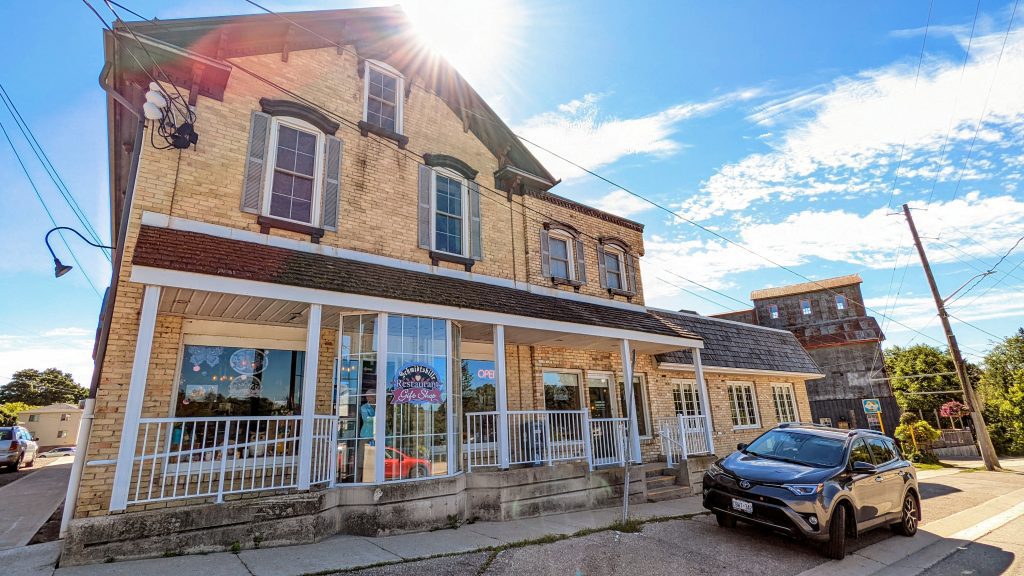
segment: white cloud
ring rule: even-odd
[[[684,271],[687,277],[717,289],[730,288],[730,275],[776,267],[756,254],[765,256],[784,266],[795,267],[814,261],[838,262],[853,268],[885,269],[893,266],[896,247],[902,244],[901,264],[910,258],[913,266],[917,265],[916,256],[911,259],[908,228],[903,218],[894,215],[884,206],[864,215],[841,210],[806,210],[791,214],[778,222],[746,222],[735,239],[742,247],[715,239],[669,238],[653,235],[645,244],[644,278],[658,276],[661,269]],[[922,236],[940,235],[938,240],[927,240],[930,261],[935,264],[950,263],[972,256],[994,264],[995,256],[1008,250],[1024,230],[1024,199],[1007,196],[981,198],[977,193],[973,193],[954,201],[912,205],[916,223]],[[679,293],[666,288],[657,295],[671,296]]]
[[[588,203],[596,208],[622,217],[629,218],[653,208],[653,205],[623,190],[619,189],[613,191],[602,197]]]
[[[38,332],[27,332],[16,334],[0,334],[0,384],[4,384],[15,371],[30,368],[41,370],[53,367],[71,373],[76,382],[87,387],[91,380],[93,365],[91,354],[93,346],[92,331],[81,327],[64,327]]]
[[[604,117],[599,104],[604,95],[592,93],[558,106],[557,110],[531,117],[513,129],[518,133],[555,153],[592,170],[611,164],[628,155],[642,155],[656,157],[671,156],[685,146],[672,138],[679,123],[691,118],[708,114],[733,102],[752,99],[758,95],[757,90],[745,90],[730,93],[704,102],[678,104],[652,114],[633,118]],[[555,176],[566,180],[582,176],[586,172],[526,143],[531,150]]]
[[[1024,289],[1016,288],[996,288],[986,293],[986,284],[982,284],[960,302],[960,306],[950,305],[951,323],[958,337],[969,335],[973,338],[979,335],[986,341],[995,340],[991,336],[977,330],[971,326],[964,325],[960,320],[975,324],[997,319],[1015,317],[1024,317]],[[912,332],[912,330],[925,331],[939,327],[934,300],[930,295],[902,297],[890,315],[897,321],[888,323],[886,331],[890,333]],[[864,301],[867,306],[880,310],[885,306],[884,298],[869,298]],[[983,329],[991,332],[995,329],[981,325]],[[1008,336],[1012,334],[1000,334],[994,331],[995,335]],[[987,285],[991,286],[995,283],[991,281]]]
[[[962,57],[939,58],[927,57],[916,80],[916,59],[840,78],[829,84],[765,104],[749,116],[750,120],[779,134],[768,142],[770,151],[753,154],[725,166],[704,182],[702,192],[680,204],[690,218],[702,219],[745,208],[758,201],[776,198],[783,200],[843,192],[873,193],[887,199],[901,145],[905,144],[901,183],[908,177],[938,177],[941,183],[959,178],[961,162],[983,108],[987,114],[976,147],[1006,147],[1020,143],[1017,136],[1024,125],[1024,110],[1020,96],[1024,91],[1024,32],[1011,33],[992,85],[1004,33],[996,32],[975,37],[961,82]],[[1000,166],[979,162],[977,153],[963,178],[967,182],[994,176]],[[940,151],[948,129],[950,133],[945,159],[940,163]]]

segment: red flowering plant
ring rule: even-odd
[[[942,405],[939,411],[940,415],[945,418],[956,418],[966,416],[970,413],[966,405],[958,401],[954,400]]]

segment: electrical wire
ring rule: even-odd
[[[726,306],[716,301],[680,286],[675,283],[658,276],[656,279],[691,295],[704,300],[724,309],[731,312],[736,312],[737,310],[728,306]]]
[[[988,108],[989,101],[998,76],[999,69],[1018,6],[1020,0],[1015,0],[1011,13],[1007,29],[1005,33],[996,64],[986,97],[963,165],[959,175],[957,183],[951,201],[956,199],[967,167],[969,163]]]
[[[52,212],[46,203],[38,189],[32,177],[2,122],[0,122],[0,129],[11,148],[20,166],[36,196],[54,228],[58,226]],[[99,291],[88,275],[61,231],[57,232],[72,258],[89,285],[98,297],[102,297]]]
[[[615,182],[610,179],[563,156],[519,134],[512,133],[521,140],[541,150],[612,186],[616,187],[633,196],[676,218],[771,264],[835,295],[839,293],[800,273],[721,234]],[[240,65],[236,62],[232,62],[233,67],[293,97],[297,98],[330,116],[341,119],[346,125],[356,125],[352,121],[313,103],[290,90]],[[850,301],[873,313],[879,314],[904,328],[933,341],[943,343],[939,339],[923,333],[860,302]],[[245,1],[269,13],[277,15],[287,21],[294,23],[291,19],[270,10],[250,0]],[[486,121],[498,123],[473,110],[457,105],[462,110]],[[158,23],[146,18],[120,4],[114,4],[151,23]],[[336,42],[325,38],[315,32],[310,31],[337,48],[347,50]],[[380,141],[391,147],[391,142],[381,137]],[[417,159],[411,155],[418,163],[423,164],[422,158]],[[447,103],[447,99],[435,94],[440,99]],[[296,22],[297,27],[309,30]],[[395,145],[394,150],[403,151]],[[112,3],[114,0],[104,0]]]
[[[916,72],[914,82],[914,94],[916,97],[916,92],[926,46],[934,2],[933,0],[929,0],[928,13]],[[887,205],[892,209],[892,202],[895,190],[898,182],[899,174],[902,165],[906,143],[906,130],[904,130],[904,137],[901,146],[888,201]]]
[[[61,195],[89,237],[97,244],[104,244],[83,210],[66,185],[35,136],[8,93],[2,83],[0,83],[0,97],[8,111],[14,119],[18,127],[34,154]],[[110,263],[111,259],[110,253],[106,250],[101,251]]]

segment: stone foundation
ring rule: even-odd
[[[455,527],[469,520],[503,521],[614,505],[621,502],[625,472],[620,468],[590,471],[585,463],[567,463],[562,465],[460,474],[456,477],[368,486],[337,487],[318,491],[124,513],[72,520],[65,540],[59,565],[68,566],[176,555],[314,543],[334,534],[380,536]],[[636,467],[630,483],[630,502],[640,503],[645,499],[642,469]]]

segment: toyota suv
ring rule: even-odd
[[[783,533],[824,543],[822,552],[828,557],[838,559],[845,557],[847,538],[879,526],[888,525],[897,533],[913,537],[922,516],[915,467],[901,455],[892,439],[872,430],[844,430],[809,424],[783,424],[768,431],[748,444],[739,444],[737,451],[711,465],[703,477],[703,506],[714,513],[720,526],[730,528],[739,520],[765,526]]]

